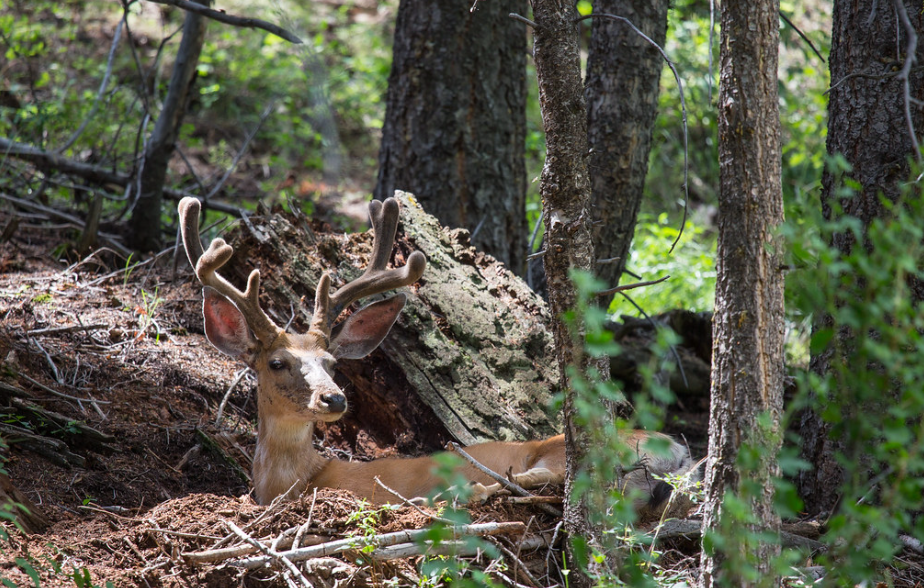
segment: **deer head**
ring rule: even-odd
[[[332,378],[332,368],[339,358],[357,359],[366,356],[378,346],[389,331],[406,302],[404,293],[365,306],[335,326],[335,321],[346,308],[358,299],[412,283],[422,276],[426,263],[423,253],[413,252],[404,267],[386,270],[398,223],[399,207],[395,199],[369,202],[369,210],[374,232],[373,256],[363,275],[330,294],[330,274],[323,274],[317,288],[310,327],[305,334],[290,334],[275,324],[259,304],[260,270],[252,270],[243,293],[216,272],[232,257],[233,249],[222,238],[215,239],[204,253],[198,235],[200,204],[196,198],[184,198],[179,205],[181,229],[188,258],[204,288],[203,314],[206,336],[213,345],[225,354],[240,359],[256,372],[258,381],[258,401],[262,436],[265,421],[272,418],[274,426],[287,422],[295,427],[306,422],[337,421],[347,410],[347,399]]]

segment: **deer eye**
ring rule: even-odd
[[[269,361],[268,364],[269,368],[276,371],[284,369],[287,366],[283,360],[277,358]]]

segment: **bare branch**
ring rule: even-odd
[[[231,521],[225,521],[225,524],[239,537],[256,548],[263,552],[269,557],[276,561],[281,560],[293,578],[299,579],[301,584],[306,588],[313,588],[312,584],[305,577],[292,561],[284,557],[280,557],[279,553],[258,541],[241,529]]]
[[[595,292],[596,296],[610,295],[615,293],[656,284],[663,282],[671,277],[668,275],[656,280],[632,283],[601,291]]]
[[[886,79],[898,76],[901,72],[895,71],[882,74],[874,74],[862,72],[852,73],[843,77],[829,87],[822,95],[826,95],[840,86],[847,81],[854,78],[882,79]]]
[[[449,448],[469,462],[473,466],[499,483],[503,487],[520,496],[533,496],[531,493],[517,484],[507,479],[483,465],[465,451],[463,447],[454,442],[449,442]],[[561,511],[545,503],[541,503],[536,506],[552,516],[561,517],[562,515]]]
[[[899,0],[892,0],[907,37],[907,45],[905,49],[905,58],[903,66],[898,76],[903,84],[904,104],[905,116],[909,134],[913,147],[915,157],[919,163],[924,161],[920,149],[911,113],[910,76],[911,69],[916,59],[916,52],[918,41],[917,33],[910,20],[903,2]]]
[[[227,24],[238,27],[262,29],[288,41],[294,44],[302,44],[302,40],[297,36],[274,24],[258,19],[234,16],[185,0],[146,0],[151,2],[174,6],[218,21]]]
[[[219,428],[224,410],[228,400],[232,392],[239,382],[240,382],[250,369],[249,367],[244,367],[236,373],[234,378],[223,397],[218,409],[215,420],[215,426]]]
[[[518,14],[514,13],[510,13],[508,18],[522,22],[535,29],[538,25],[534,22]]]
[[[623,290],[617,293],[619,293],[642,314],[642,315],[652,326],[656,331],[659,327],[648,313],[628,295]],[[690,387],[678,352],[676,348],[672,343],[669,347],[677,365],[685,387]]]
[[[73,325],[65,327],[49,328],[45,328],[28,331],[24,334],[29,335],[44,335],[68,333],[78,331],[89,331],[108,328],[109,325],[101,323],[97,324],[87,325]]]
[[[789,18],[780,10],[779,15],[789,27],[790,27],[804,40],[823,63],[827,63],[824,58],[819,51],[812,42],[799,28],[795,26]]]

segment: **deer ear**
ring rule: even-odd
[[[203,290],[204,296],[203,305],[204,325],[207,338],[217,349],[232,357],[239,358],[247,362],[253,357],[259,345],[258,341],[251,332],[241,311],[231,302],[211,287],[205,286]]]
[[[407,296],[403,293],[387,299],[370,304],[355,312],[333,329],[330,347],[330,352],[335,358],[356,359],[364,357],[373,351],[381,342],[388,333],[406,303]]]

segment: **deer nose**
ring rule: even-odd
[[[321,401],[325,404],[330,412],[338,413],[346,411],[346,401],[345,396],[341,393],[326,393],[321,396]]]

